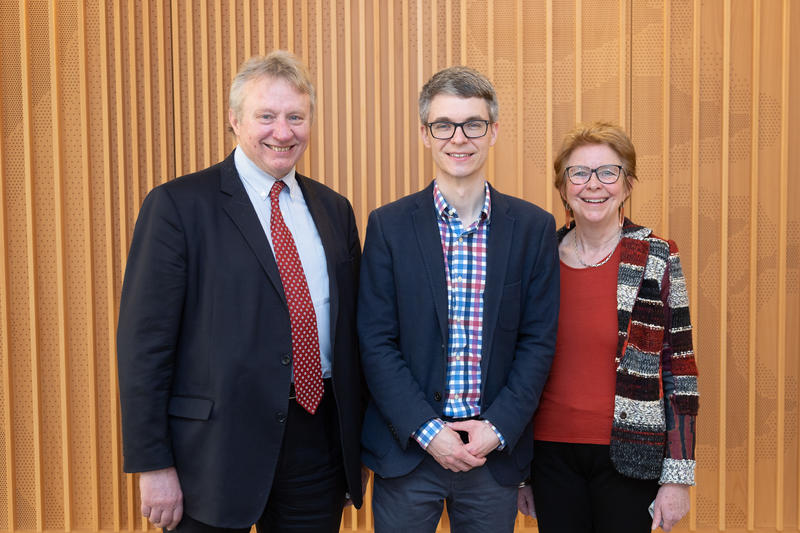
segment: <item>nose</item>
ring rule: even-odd
[[[453,135],[450,140],[452,142],[457,144],[461,144],[469,141],[465,134],[463,129],[463,125],[456,127]]]
[[[275,139],[284,140],[291,138],[292,134],[291,127],[285,119],[278,119],[275,123],[272,135]]]

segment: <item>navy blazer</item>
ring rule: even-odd
[[[363,462],[383,478],[407,474],[421,462],[425,453],[411,435],[429,419],[442,416],[445,403],[448,332],[448,307],[443,250],[431,186],[373,211],[369,217],[362,264],[358,305],[358,327],[363,369],[371,395],[362,430]],[[505,449],[490,453],[486,462],[496,480],[503,485],[516,485],[528,475],[533,449],[531,420],[549,371],[555,347],[559,298],[559,264],[554,218],[534,204],[491,190],[491,208],[487,258],[487,278],[484,294],[483,345],[481,364],[481,417],[493,422],[506,441]]]
[[[206,524],[228,528],[248,527],[260,517],[270,492],[285,427],[291,377],[291,338],[289,313],[277,266],[266,236],[236,170],[232,154],[222,162],[207,169],[168,182],[152,190],[143,203],[133,235],[122,292],[117,342],[125,472],[141,472],[175,466],[183,489],[185,512]],[[321,238],[326,257],[330,284],[330,313],[333,362],[332,379],[340,426],[346,476],[355,504],[360,505],[360,428],[365,408],[355,325],[356,291],[361,249],[353,212],[348,200],[322,184],[298,174],[297,179]]]

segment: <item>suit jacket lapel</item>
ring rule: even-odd
[[[296,172],[296,178],[302,192],[308,208],[320,237],[325,254],[329,281],[330,317],[331,346],[334,346],[334,339],[338,317],[338,285],[336,277],[336,269],[335,258],[338,257],[335,248],[336,241],[332,233],[333,222],[329,218],[319,198],[307,184],[310,179]]]
[[[506,280],[506,275],[508,260],[513,240],[515,218],[508,213],[509,207],[503,196],[491,187],[490,192],[492,205],[487,247],[487,276],[484,290],[483,337],[481,365],[482,372],[488,372],[488,362],[492,354],[491,350],[494,333],[497,327],[500,305]]]
[[[414,228],[419,245],[420,253],[429,281],[435,308],[443,339],[448,340],[448,315],[447,292],[442,246],[433,198],[432,184],[422,191],[418,197],[417,209],[412,212],[412,217]]]
[[[223,208],[242,234],[261,265],[271,283],[284,301],[286,300],[278,269],[268,241],[260,222],[235,168],[233,153],[220,164],[221,192],[227,196],[223,201]]]

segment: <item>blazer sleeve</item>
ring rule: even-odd
[[[673,241],[669,241],[670,254],[668,268],[668,279],[662,284],[665,294],[661,294],[665,301],[665,323],[664,342],[662,354],[662,372],[667,430],[667,441],[660,482],[694,485],[696,420],[699,404],[698,400],[697,371],[692,342],[692,327],[690,322],[688,296],[677,247]]]
[[[481,416],[493,423],[501,433],[506,441],[506,449],[511,452],[531,420],[548,377],[554,355],[558,320],[560,293],[560,272],[554,218],[547,214],[546,221],[540,224],[540,231],[537,236],[538,246],[531,245],[527,247],[537,252],[527,285],[527,290],[522,296],[522,312],[513,355],[508,356],[513,358],[505,385]],[[492,355],[499,358],[501,353]]]
[[[144,200],[135,226],[122,289],[117,336],[118,365],[123,441],[124,471],[131,472],[155,470],[173,465],[167,410],[172,382],[187,279],[187,252],[183,227],[175,204],[165,187],[157,187]]]

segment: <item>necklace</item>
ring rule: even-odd
[[[590,263],[588,264],[583,261],[578,245],[578,241],[577,228],[575,228],[575,232],[573,242],[576,257],[581,265],[586,268],[594,268],[602,266],[610,260],[622,236],[622,231],[618,232],[615,243],[610,252],[602,259],[596,263]],[[581,241],[581,248],[585,248],[584,247]]]

